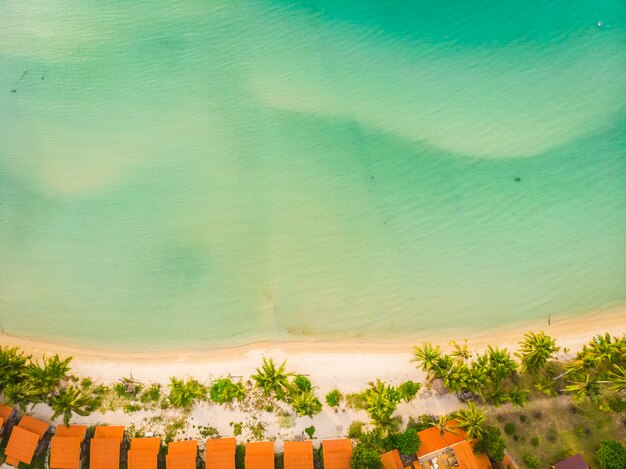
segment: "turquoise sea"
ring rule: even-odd
[[[256,340],[343,339],[396,339],[450,330],[453,335],[527,321],[546,321],[547,316],[626,305],[626,5],[623,0],[484,1],[202,0],[31,0],[1,0],[0,5],[0,323],[3,333],[72,344],[129,350],[238,345]]]

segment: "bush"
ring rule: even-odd
[[[407,428],[405,431],[392,437],[395,446],[401,454],[410,455],[414,455],[418,450],[421,444],[421,441],[418,435],[416,430],[412,428]]]
[[[623,445],[616,441],[602,441],[599,449],[596,453],[596,457],[602,469],[621,469],[626,468],[626,449]]]
[[[304,432],[310,437],[308,438],[313,439],[316,429],[314,426],[310,426],[306,428],[305,427]]]
[[[206,388],[195,379],[179,380],[173,377],[169,385],[170,389],[169,397],[168,398],[174,408],[190,409],[194,405],[197,400],[204,400],[206,397]]]
[[[412,428],[419,432],[427,429],[431,427],[433,422],[434,418],[433,416],[424,414],[419,416],[417,420],[410,416],[407,424],[407,428]]]
[[[408,403],[415,398],[421,387],[422,384],[409,380],[399,385],[398,390],[403,401]]]
[[[233,428],[233,435],[236,436],[240,436],[242,433],[243,427],[243,423],[241,422],[230,422],[230,424]]]
[[[338,389],[334,389],[328,393],[325,397],[326,403],[327,403],[329,407],[334,408],[338,407],[343,399],[343,395]]]
[[[159,402],[161,395],[161,384],[153,384],[142,393],[139,400],[143,403]]]
[[[363,433],[363,428],[365,424],[364,422],[358,421],[353,421],[350,425],[348,431],[348,437],[351,438],[360,438]]]
[[[218,404],[231,404],[234,400],[241,401],[245,398],[245,390],[244,385],[240,382],[235,382],[230,378],[221,378],[213,382],[209,390],[210,400]]]
[[[523,414],[520,414],[519,419],[521,423],[526,423],[527,421],[527,416]]]
[[[367,410],[368,406],[367,400],[363,393],[350,393],[345,396],[346,403],[349,408],[357,410]]]
[[[312,390],[312,384],[309,378],[303,375],[297,375],[293,380],[293,384],[294,384],[296,388],[303,392],[308,392]]]
[[[365,444],[359,443],[354,449],[351,462],[351,469],[382,469],[382,464],[379,452]]]
[[[536,469],[539,467],[539,463],[537,458],[533,455],[527,455],[523,457],[523,460],[526,465],[529,469]]]
[[[540,440],[539,439],[537,436],[533,436],[531,439],[531,444],[536,447],[540,446],[539,445]]]
[[[578,437],[582,439],[586,438],[587,436],[587,432],[586,428],[582,425],[580,425],[576,427],[575,431]]]
[[[504,426],[504,430],[507,435],[515,435],[516,433],[516,428],[515,424],[511,422],[507,422]]]
[[[499,462],[503,460],[504,458],[505,443],[501,436],[501,432],[497,427],[491,426],[487,426],[481,438],[477,442],[474,449],[478,452],[485,453],[492,459]]]

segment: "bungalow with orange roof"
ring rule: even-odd
[[[8,406],[4,404],[0,404],[0,439],[5,433],[5,432],[17,418],[17,414],[16,410],[12,407]]]
[[[130,443],[130,449],[128,452],[128,469],[157,469],[158,461],[158,456],[161,446],[161,440],[156,437],[149,437],[145,438],[133,438]]]
[[[396,449],[385,453],[381,455],[381,462],[384,469],[413,469],[414,466],[412,464],[408,466],[404,466],[399,451]]]
[[[210,439],[206,442],[205,453],[205,463],[206,469],[235,469],[235,462],[236,442],[236,438],[220,438],[216,439]]]
[[[418,460],[417,467],[424,469],[441,469],[445,468],[468,469],[493,469],[489,459],[485,454],[475,454],[473,450],[473,445],[468,439],[467,433],[461,429],[457,428],[453,431],[445,430],[442,433],[437,427],[432,427],[418,433],[421,441],[421,444],[417,453]],[[455,428],[455,421],[450,421],[451,428]]]
[[[55,434],[51,439],[47,467],[51,469],[81,469],[84,445],[87,427],[82,425],[63,426],[58,427]]]
[[[49,424],[41,420],[28,416],[23,416],[18,425],[13,428],[5,451],[6,459],[6,463],[13,466],[18,467],[20,463],[30,464],[32,459],[38,448],[42,449],[40,444],[43,440],[49,428]]]
[[[120,461],[121,447],[124,436],[125,426],[96,426],[94,437],[90,440],[90,469],[119,469]]]
[[[296,442],[284,442],[284,469],[314,469],[313,456],[313,446],[311,441],[300,441]]]
[[[274,442],[253,442],[251,443],[247,443],[245,447],[245,469],[275,469],[274,448]]]
[[[326,440],[322,441],[322,445],[324,464],[324,469],[350,469],[350,465],[352,457],[352,441],[349,439],[336,439],[334,440]]]
[[[198,449],[198,444],[197,440],[183,440],[169,443],[168,448],[168,452],[166,458],[166,469],[196,469]]]

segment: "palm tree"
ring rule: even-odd
[[[411,361],[416,363],[421,370],[427,372],[434,372],[438,367],[440,358],[443,356],[439,346],[434,346],[430,343],[425,343],[421,346],[415,346],[413,353],[414,357]]]
[[[10,383],[4,390],[4,399],[7,404],[11,406],[18,405],[23,412],[25,412],[28,405],[42,402],[44,396],[39,388],[35,384],[28,380],[24,380],[16,383]]]
[[[557,394],[554,381],[548,378],[541,376],[535,384],[535,388],[547,396],[550,397],[556,396]]]
[[[455,340],[450,343],[453,347],[453,351],[449,355],[458,361],[464,362],[468,361],[471,357],[471,352],[468,347],[466,339],[463,344],[459,345]]]
[[[453,422],[454,418],[452,414],[436,417],[431,416],[427,416],[425,423],[431,427],[436,428],[441,436],[448,432],[454,434],[458,434],[457,427]]]
[[[596,403],[599,402],[601,395],[601,389],[600,384],[602,383],[588,373],[585,374],[583,379],[569,381],[570,384],[565,387],[565,391],[573,393],[573,398],[579,402],[584,402],[587,398],[592,402]]]
[[[609,372],[609,378],[612,383],[611,389],[618,392],[626,390],[626,367],[618,365],[614,365],[614,371]]]
[[[538,333],[531,332],[524,335],[525,339],[523,342],[520,342],[520,351],[516,354],[521,360],[521,368],[523,372],[536,373],[544,367],[547,361],[553,357],[555,352],[561,349],[556,345],[556,341],[542,332]]]
[[[52,392],[59,383],[65,378],[70,370],[69,364],[73,357],[69,357],[63,360],[60,359],[59,355],[54,355],[48,358],[43,357],[43,366],[36,362],[31,362],[27,368],[27,374],[32,381],[46,393]]]
[[[256,383],[256,386],[263,390],[265,395],[270,396],[274,394],[278,400],[284,400],[292,386],[288,378],[294,374],[285,370],[286,360],[277,368],[273,360],[274,359],[267,360],[263,357],[263,364],[261,368],[256,368],[257,374],[251,376]]]
[[[619,340],[611,337],[609,333],[607,333],[603,336],[597,335],[589,344],[589,347],[585,346],[580,354],[587,355],[594,357],[602,364],[614,364],[619,358]]]
[[[171,377],[169,400],[174,407],[184,409],[190,409],[197,400],[202,400],[206,398],[207,392],[206,388],[195,379],[189,379],[186,381]]]
[[[16,383],[26,375],[27,363],[31,356],[26,356],[18,347],[6,347],[0,346],[0,393],[7,385]]]
[[[460,409],[453,414],[456,420],[456,426],[461,429],[465,430],[470,438],[479,438],[485,433],[485,426],[486,414],[473,403],[469,402],[467,408]]]
[[[521,408],[525,407],[528,401],[529,395],[529,391],[519,388],[521,387],[515,386],[508,394],[508,398],[514,407]]]
[[[298,392],[293,398],[291,405],[295,412],[300,416],[305,416],[312,417],[317,414],[322,410],[322,404],[312,391],[307,391],[303,392]]]
[[[86,416],[91,413],[89,409],[92,407],[92,401],[91,397],[83,393],[77,388],[73,386],[68,386],[68,387],[61,389],[59,393],[50,397],[49,403],[54,412],[51,419],[53,420],[62,415],[63,419],[65,425],[68,427],[73,413],[82,416]]]
[[[510,399],[510,395],[503,388],[500,382],[494,384],[494,385],[486,396],[486,400],[491,404],[497,407],[509,401]]]
[[[517,368],[516,362],[512,359],[509,351],[505,348],[501,349],[492,347],[489,344],[486,356],[488,360],[487,373],[494,382],[499,381],[514,374]]]
[[[401,400],[401,395],[395,386],[387,385],[378,379],[377,381],[368,383],[369,387],[363,394],[367,407],[367,411],[373,423],[383,429],[391,420],[391,416],[396,409],[398,404]]]

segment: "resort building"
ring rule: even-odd
[[[245,469],[275,469],[274,450],[274,442],[255,442],[245,444]]]
[[[196,469],[198,450],[198,444],[197,440],[183,440],[169,443],[168,448],[168,452],[166,458],[166,469]]]
[[[298,442],[284,442],[284,469],[314,469],[313,456],[313,446],[311,441],[302,441]]]
[[[461,429],[457,428],[453,432],[448,430],[442,431],[436,427],[432,427],[418,433],[421,441],[421,444],[417,453],[418,461],[413,465],[420,469],[442,469],[446,468],[471,469],[492,469],[492,466],[486,454],[474,454],[472,442],[468,440],[467,433]],[[450,429],[455,427],[455,421],[450,421]]]
[[[13,422],[16,418],[17,414],[14,408],[0,403],[0,439],[4,435],[5,431]]]
[[[158,457],[161,446],[161,442],[159,438],[153,437],[148,438],[133,438],[130,443],[130,448],[128,452],[128,469],[157,469],[158,463]]]
[[[322,447],[324,462],[324,469],[350,469],[350,465],[352,456],[352,441],[349,439],[338,439],[334,440],[326,440],[322,441]]]
[[[96,426],[94,437],[90,440],[90,469],[118,469],[120,464],[120,459],[121,447],[124,435],[125,426]]]
[[[401,459],[399,451],[396,449],[391,451],[390,451],[381,455],[381,461],[384,469],[412,469],[415,467],[412,465],[408,466],[404,466],[404,465]]]
[[[19,463],[30,464],[33,457],[38,449],[42,449],[40,445],[49,428],[48,423],[29,416],[23,416],[17,426],[13,428],[5,451],[6,459],[6,463],[13,466],[18,467]]]
[[[66,426],[62,425],[57,427],[55,435],[51,439],[47,467],[51,469],[80,469],[82,464],[83,451],[87,428],[87,426],[79,425]]]
[[[217,439],[211,439],[206,442],[205,453],[205,465],[206,469],[235,469],[235,462],[236,442],[236,438],[221,438]]]
[[[589,469],[589,465],[586,462],[581,454],[577,454],[559,462],[552,466],[553,469]]]

